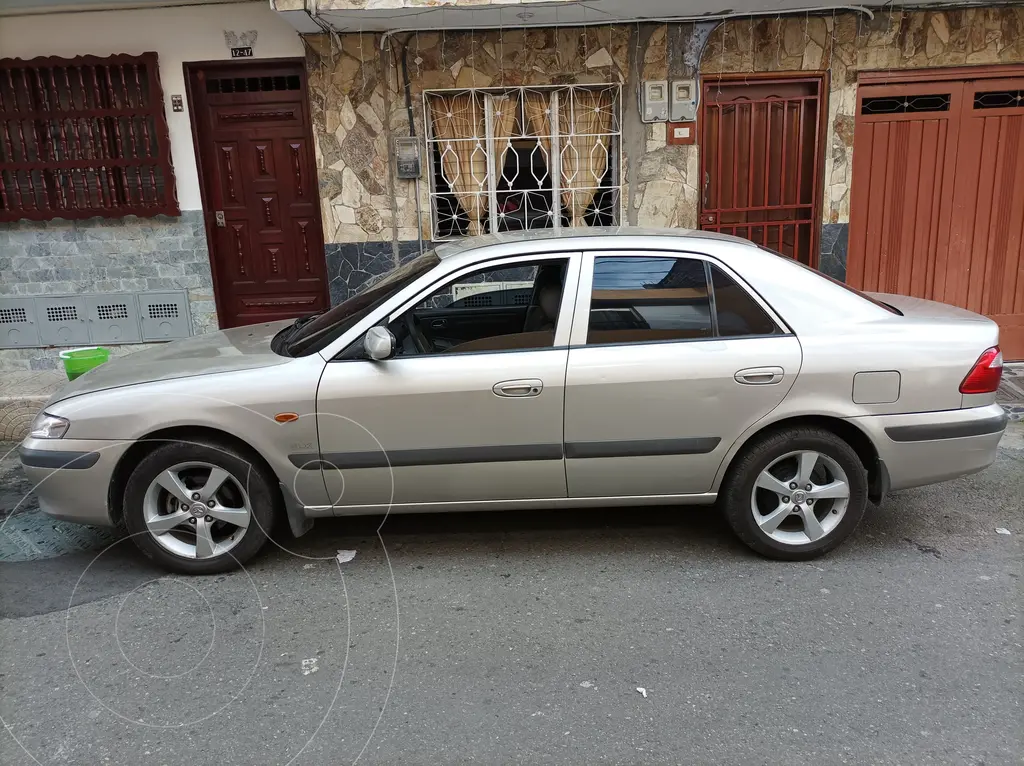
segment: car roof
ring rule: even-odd
[[[481,248],[499,245],[548,243],[557,241],[567,245],[573,241],[579,241],[579,247],[590,249],[594,243],[586,241],[598,238],[613,238],[624,240],[619,246],[625,247],[641,245],[644,239],[657,239],[672,238],[678,243],[694,240],[714,240],[747,246],[756,249],[756,245],[748,240],[714,232],[673,228],[651,228],[623,226],[619,227],[599,227],[556,229],[539,229],[473,236],[439,244],[435,250],[438,257],[444,259]]]

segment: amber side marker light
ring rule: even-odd
[[[292,412],[283,412],[275,415],[274,420],[279,423],[288,423],[293,422],[299,419],[299,414]]]

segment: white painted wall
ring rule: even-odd
[[[0,56],[26,59],[41,56],[111,55],[119,53],[138,54],[150,51],[158,52],[179,204],[182,210],[201,210],[201,199],[184,80],[183,62],[226,59],[231,57],[223,35],[225,29],[237,32],[256,30],[258,34],[253,58],[300,57],[304,55],[302,43],[295,30],[270,9],[268,0],[253,2],[132,10],[43,14],[0,18]],[[186,111],[171,113],[170,95],[182,95]]]

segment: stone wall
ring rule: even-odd
[[[424,156],[424,176],[418,181],[398,180],[393,174],[392,142],[395,136],[423,135],[423,91],[431,89],[605,83],[626,85],[633,31],[629,27],[601,27],[440,33],[427,32],[397,37],[381,52],[379,35],[318,35],[305,37],[327,259],[333,301],[356,290],[371,276],[388,271],[419,248],[420,237],[428,246],[431,238],[428,163]],[[401,74],[402,55],[407,61],[412,126]],[[628,175],[630,155],[626,146],[620,148],[622,179]],[[417,221],[417,194],[421,213]]]
[[[622,85],[621,195],[620,220],[631,225],[697,227],[699,207],[699,146],[668,146],[665,125],[640,122],[635,98],[639,81],[721,73],[810,71],[827,73],[828,101],[822,192],[821,266],[830,274],[844,277],[858,71],[1024,62],[1024,9],[1017,6],[934,11],[878,11],[872,19],[850,12],[714,22],[396,34],[381,51],[379,34],[315,35],[306,38],[327,255],[335,300],[357,288],[372,274],[388,270],[430,238],[428,183],[397,180],[393,174],[392,141],[394,136],[423,135],[423,91],[428,89],[601,83]],[[405,7],[422,0],[331,0],[335,8]],[[408,66],[412,132],[401,73],[403,53]],[[417,194],[422,215],[416,218]]]
[[[21,296],[184,289],[188,292],[194,334],[217,330],[217,324],[210,265],[201,211],[186,211],[179,217],[171,217],[107,219],[97,218],[80,221],[55,220],[42,222],[28,221],[0,224],[0,295]],[[0,369],[38,369],[56,366],[56,351],[52,349],[0,349]],[[136,350],[138,345],[125,345],[124,351]]]

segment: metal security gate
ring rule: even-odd
[[[1000,325],[1000,341],[1006,359],[1024,359],[1024,66],[911,72],[858,88],[851,218],[847,278],[852,285],[866,290],[904,294],[944,302],[990,316]]]
[[[700,228],[744,237],[809,265],[816,265],[820,220],[820,152],[823,84],[821,76],[761,77],[754,75],[704,80],[701,155],[702,186]]]

